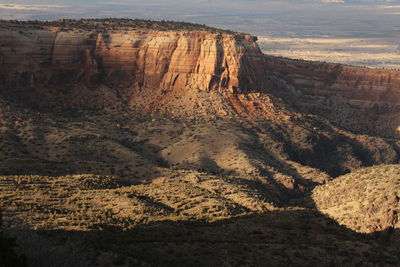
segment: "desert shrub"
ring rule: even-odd
[[[90,175],[83,175],[79,178],[81,179],[80,185],[81,183],[80,188],[85,190],[100,189],[111,189],[120,187],[120,185],[114,176],[110,176]]]

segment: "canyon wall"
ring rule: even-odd
[[[392,70],[380,70],[329,63],[305,61],[266,56],[265,67],[269,77],[273,80],[275,93],[295,106],[301,111],[324,116],[337,123],[341,126],[350,130],[381,135],[394,136],[398,134],[398,128],[400,124],[400,72]]]
[[[189,88],[207,91],[214,90],[220,91],[245,92],[252,90],[262,89],[263,83],[262,63],[264,59],[253,37],[248,35],[227,34],[203,32],[163,32],[147,30],[127,31],[105,31],[101,32],[81,30],[64,30],[56,28],[49,28],[45,30],[19,30],[2,28],[0,32],[0,84],[3,91],[9,89],[9,93],[19,91],[31,91],[36,88],[54,85],[77,84],[84,84],[89,87],[105,84],[110,86],[138,88],[161,88],[166,91],[177,90]]]
[[[8,99],[26,103],[41,108],[53,109],[59,107],[80,110],[82,106],[100,108],[110,107],[118,103],[126,103],[134,110],[150,113],[162,113],[182,118],[215,117],[230,118],[235,117],[291,119],[274,97],[278,96],[291,107],[303,113],[311,113],[326,117],[345,129],[376,135],[397,136],[400,123],[400,72],[370,69],[333,64],[295,60],[266,56],[262,54],[253,36],[243,34],[199,31],[113,30],[67,29],[52,27],[37,29],[26,27],[8,27],[0,24],[0,93]]]

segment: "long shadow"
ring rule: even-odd
[[[305,177],[298,170],[288,163],[289,158],[284,155],[285,150],[287,151],[290,145],[286,144],[284,148],[280,151],[276,151],[273,147],[263,144],[262,140],[258,139],[253,143],[243,143],[239,144],[239,148],[246,153],[249,159],[255,160],[256,162],[260,161],[274,168],[279,173],[293,178],[293,182],[288,183],[284,181],[280,181],[276,176],[276,175],[269,170],[261,166],[257,166],[260,173],[271,184],[285,196],[285,201],[291,204],[303,202],[312,203],[309,201],[304,201],[309,199],[309,194],[313,188],[321,183]],[[263,123],[258,125],[258,127],[268,127],[268,132],[278,140],[286,141],[282,134],[278,133],[271,129],[269,125]],[[257,136],[257,132],[248,128],[243,130],[252,136]]]
[[[399,154],[399,148],[394,142],[381,138],[375,138],[368,136],[359,136],[359,139],[364,138],[364,140],[358,140],[355,136],[347,135],[335,129],[329,123],[313,118],[315,119],[308,119],[304,122],[311,125],[316,129],[308,129],[304,131],[299,130],[295,131],[296,125],[291,129],[284,129],[278,125],[273,128],[265,123],[261,123],[262,127],[268,127],[272,135],[279,139],[284,141],[283,153],[287,154],[288,159],[323,171],[327,173],[332,177],[340,176],[360,167],[366,167],[378,164],[392,164],[398,162]]]
[[[63,263],[59,266],[384,266],[399,266],[400,247],[391,246],[369,235],[358,234],[338,224],[334,221],[315,211],[309,210],[287,210],[269,212],[264,214],[233,218],[210,223],[204,222],[190,222],[168,221],[152,223],[126,231],[116,228],[100,231],[42,231],[24,230],[14,231],[23,253],[25,253],[31,266],[58,266],[57,263]],[[58,258],[70,254],[70,258]]]
[[[256,215],[232,218],[216,222],[205,222],[197,221],[189,222],[173,221],[155,222],[128,230],[102,225],[103,231],[35,231],[29,229],[14,231],[23,252],[28,256],[31,266],[188,266],[331,266],[400,265],[399,257],[400,249],[394,245],[388,245],[387,239],[394,244],[398,234],[398,229],[391,229],[372,235],[361,235],[350,230],[314,210],[305,210],[289,208]],[[261,147],[262,144],[258,143],[252,147],[245,144],[243,148],[261,150],[254,155],[254,159],[260,159],[273,164],[282,173],[295,177],[299,183],[305,178],[281,158]],[[69,174],[77,171],[82,173],[81,165],[68,165],[30,160],[26,165],[31,167],[31,171],[53,174],[52,170]],[[363,157],[366,165],[374,158],[366,153],[362,145],[355,143],[359,148],[358,157]],[[319,163],[327,158],[317,159],[320,151],[316,151],[311,165]],[[332,153],[324,142],[316,144],[326,153]],[[258,189],[262,185],[256,182],[247,182],[250,188]],[[313,203],[308,194],[304,194],[304,200],[309,202],[311,208]],[[357,142],[342,136],[341,143]],[[297,156],[300,162],[308,160],[300,152]],[[272,177],[265,169],[265,176]],[[18,158],[20,166],[24,165]],[[10,174],[14,174],[10,168]],[[215,162],[204,162],[210,164]]]
[[[390,227],[388,228],[378,232],[371,233],[370,235],[375,238],[386,244],[400,247],[400,229],[392,227]]]

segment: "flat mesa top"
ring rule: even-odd
[[[122,19],[109,18],[105,19],[83,19],[77,20],[67,19],[63,19],[51,21],[29,21],[7,20],[0,20],[0,28],[12,28],[43,29],[47,27],[56,27],[61,29],[70,30],[76,29],[104,31],[109,30],[140,30],[173,31],[205,31],[215,33],[240,34],[240,33],[211,27],[204,25],[185,22],[165,21],[156,21],[137,19]]]

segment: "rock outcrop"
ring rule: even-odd
[[[57,87],[57,92],[64,88],[63,93],[74,85],[87,88],[95,88],[101,84],[114,88],[125,88],[121,92],[125,101],[131,102],[138,90],[160,90],[164,93],[186,89],[237,93],[263,89],[263,56],[252,36],[246,35],[224,33],[168,31],[163,32],[148,30],[122,31],[104,31],[73,29],[49,28],[45,29],[30,30],[25,29],[5,28],[0,29],[0,92],[30,99],[38,97],[33,92],[42,88]]]
[[[0,93],[10,99],[46,109],[65,108],[78,110],[82,107],[114,107],[118,103],[127,104],[131,109],[147,113],[167,114],[176,117],[185,118],[214,117],[231,118],[240,117],[290,120],[295,118],[284,111],[293,107],[301,113],[312,113],[327,118],[346,130],[383,136],[398,136],[400,127],[400,72],[379,70],[316,62],[311,62],[264,56],[257,45],[255,36],[226,32],[194,30],[157,31],[152,29],[106,28],[96,28],[93,21],[91,27],[78,27],[78,21],[70,27],[56,27],[48,26],[35,28],[31,25],[13,25],[6,23],[0,24]],[[276,100],[275,95],[284,100],[286,104]]]

